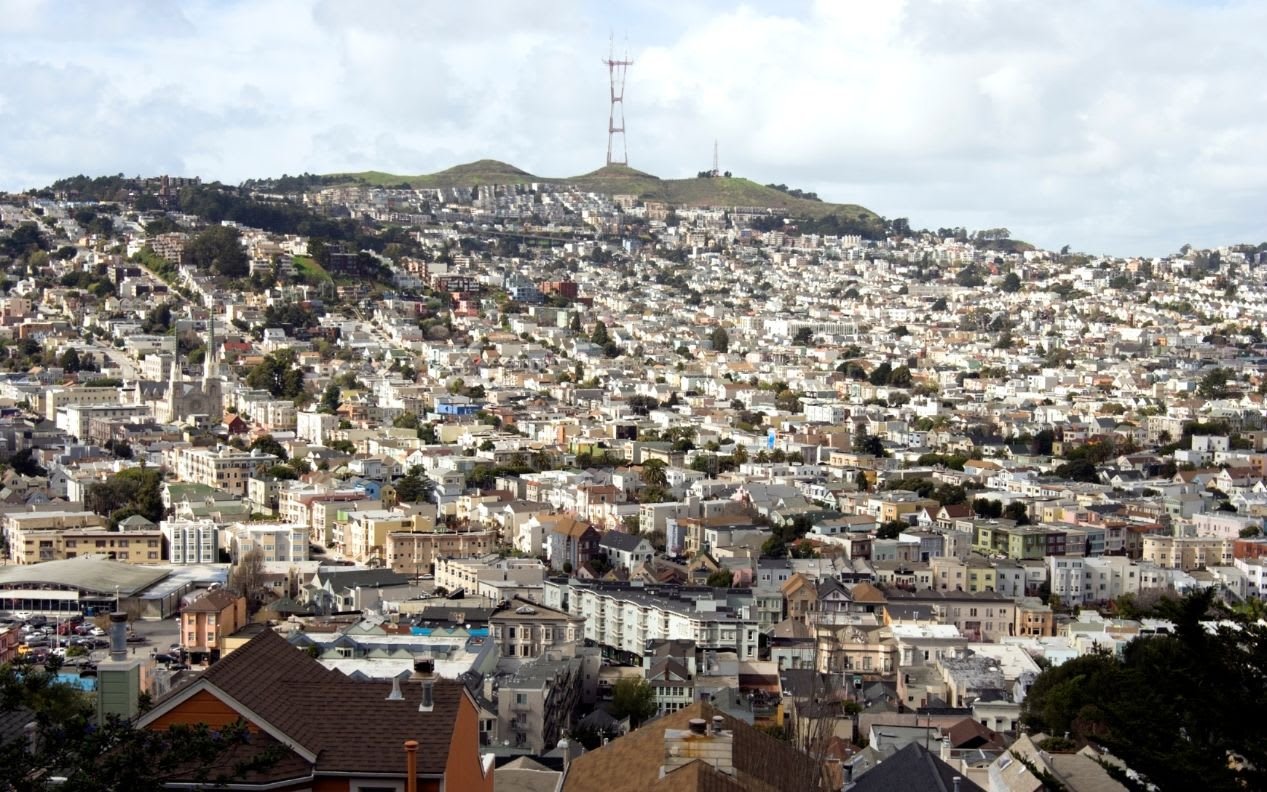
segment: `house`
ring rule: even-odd
[[[817,607],[817,594],[814,582],[797,571],[780,587],[786,603],[786,611],[788,618],[808,622],[811,614]]]
[[[645,792],[698,790],[712,792],[742,792],[750,789],[783,792],[826,792],[829,786],[823,769],[807,754],[701,701],[649,722],[636,730],[572,760],[565,770],[562,792]]]
[[[541,656],[549,650],[557,650],[563,656],[573,656],[583,637],[583,619],[563,611],[550,608],[515,595],[509,602],[507,607],[499,608],[489,620],[491,632],[503,656],[532,659]]]
[[[193,663],[205,661],[212,663],[218,660],[224,649],[224,639],[248,623],[246,598],[235,594],[225,589],[218,589],[206,593],[183,608],[180,617],[180,644],[189,654]]]
[[[643,536],[612,530],[604,533],[598,544],[600,553],[605,553],[610,564],[615,568],[630,571],[651,560],[654,556],[654,546]]]
[[[405,789],[407,785],[428,792],[452,789],[493,792],[492,763],[480,756],[477,705],[462,683],[435,679],[427,661],[418,661],[414,678],[407,681],[357,681],[328,669],[272,631],[265,629],[188,685],[176,689],[136,721],[137,728],[156,731],[180,725],[219,728],[242,721],[253,739],[224,760],[235,764],[265,751],[278,751],[281,755],[265,768],[233,783],[234,790],[284,790],[317,789],[345,792],[374,788]],[[183,779],[176,776],[168,781],[178,787]],[[417,744],[407,755],[406,740]],[[409,766],[416,766],[415,777],[409,780]]]
[[[556,521],[551,525],[550,532],[545,538],[548,557],[552,568],[570,570],[577,569],[592,558],[598,552],[599,532],[587,522],[573,518]]]

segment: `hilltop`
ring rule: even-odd
[[[333,174],[321,178],[332,181],[341,178],[375,186],[402,186],[437,189],[502,184],[544,183],[569,185],[589,191],[613,194],[632,194],[643,200],[661,201],[674,206],[753,207],[784,210],[791,216],[815,220],[831,216],[856,223],[881,226],[884,219],[867,208],[854,204],[839,204],[806,199],[739,177],[705,177],[678,179],[663,179],[624,165],[609,165],[579,176],[560,178],[537,176],[507,163],[485,159],[452,167],[436,173],[410,176],[375,171]]]

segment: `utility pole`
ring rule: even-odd
[[[624,123],[623,100],[626,72],[628,66],[634,63],[628,57],[627,50],[620,60],[615,58],[614,51],[614,42],[609,41],[609,57],[601,62],[608,66],[610,87],[609,128],[606,162],[608,166],[615,164],[627,165],[628,163]],[[621,144],[621,158],[617,160],[613,158],[614,138],[619,133]]]

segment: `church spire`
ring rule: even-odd
[[[204,358],[204,381],[208,381],[217,375],[217,359],[214,327],[216,318],[214,301],[212,302],[209,311],[207,326],[207,346]]]

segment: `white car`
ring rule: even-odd
[[[90,634],[97,637],[105,636],[106,632],[99,627],[94,627],[90,630]]]

